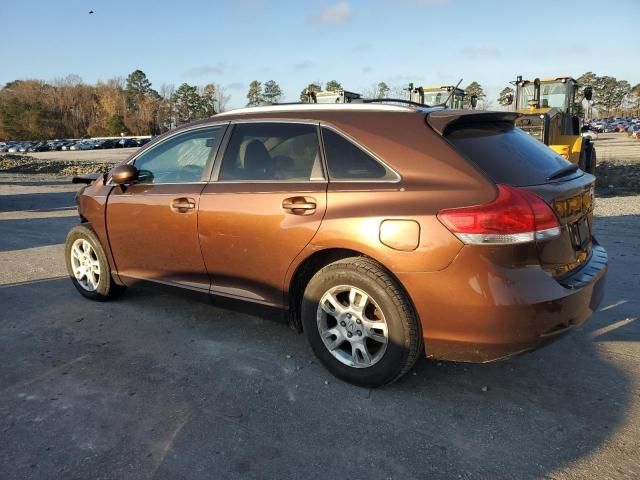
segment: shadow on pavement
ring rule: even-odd
[[[21,211],[39,211],[43,212],[63,209],[76,208],[74,191],[64,191],[66,192],[37,193],[6,195],[0,195],[0,212]]]
[[[6,220],[0,219],[0,235],[3,239],[0,243],[0,252],[13,251],[31,248],[64,243],[68,232],[73,226],[79,223],[79,218],[75,216],[73,217],[59,217],[24,219],[12,219]]]

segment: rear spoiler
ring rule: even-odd
[[[75,175],[72,179],[72,183],[75,184],[90,184],[103,175],[102,173],[89,173],[91,174],[87,174],[76,176]]]
[[[443,136],[447,133],[448,128],[454,125],[488,122],[508,122],[513,123],[521,114],[513,112],[484,111],[480,112],[464,110],[439,110],[437,111],[429,112],[426,117],[426,121],[430,127]]]

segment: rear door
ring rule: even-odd
[[[520,187],[538,195],[553,208],[562,227],[560,237],[537,241],[538,256],[542,266],[558,277],[569,273],[587,260],[591,252],[593,244],[592,232],[594,177],[585,173],[541,143],[509,122],[478,121],[464,122],[447,128],[443,135],[455,148],[483,171],[496,183]]]
[[[211,277],[213,295],[245,299],[268,305],[282,306],[284,278],[288,268],[296,257],[312,239],[319,227],[325,212],[327,183],[322,164],[319,144],[317,123],[258,122],[239,123],[234,126],[221,160],[214,170],[213,181],[206,185],[200,198],[199,221],[199,236],[206,267]]]
[[[227,124],[190,129],[167,138],[144,152],[133,161],[139,172],[139,183],[124,187],[116,186],[109,197],[106,212],[107,233],[118,274],[130,283],[136,279],[149,280],[208,291],[210,283],[199,245],[197,212],[200,204],[200,195],[210,171],[210,167],[225,129]]]

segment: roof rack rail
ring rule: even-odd
[[[415,102],[409,100],[392,98],[380,98],[378,99],[362,99],[354,100],[350,103],[381,103],[390,102],[401,103],[414,106],[425,108],[431,107],[428,105]]]
[[[303,102],[300,101],[296,102],[266,102],[262,105],[260,106],[278,106],[297,105],[303,105],[310,104],[307,102]]]

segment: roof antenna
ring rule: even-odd
[[[444,107],[446,108],[449,101],[463,80],[463,78],[462,77],[459,81],[451,91],[449,95],[444,102],[443,102],[439,104],[431,106],[433,107]]]

